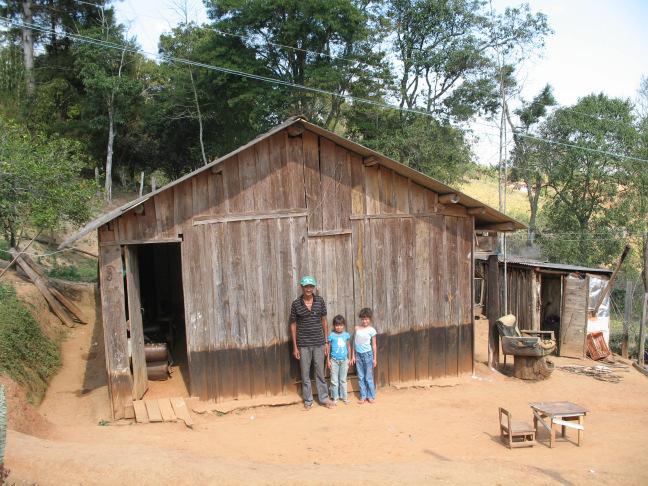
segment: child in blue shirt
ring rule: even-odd
[[[331,397],[335,405],[340,398],[345,404],[349,403],[347,396],[347,376],[349,364],[350,346],[349,342],[350,338],[350,334],[345,330],[346,324],[345,318],[341,315],[336,315],[333,320],[333,330],[327,338],[327,345],[329,348],[327,355],[327,365],[331,372],[330,378],[331,384]]]
[[[356,327],[354,338],[354,345],[351,360],[351,364],[355,364],[358,377],[360,392],[360,397],[359,404],[364,404],[365,402],[374,403],[376,396],[373,374],[373,370],[377,364],[377,350],[376,339],[377,331],[371,326],[371,322],[373,314],[372,310],[368,308],[363,308],[359,313],[360,325]]]

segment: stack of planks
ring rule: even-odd
[[[193,428],[193,421],[189,413],[188,408],[183,398],[168,398],[137,400],[133,401],[136,423],[171,422],[175,422],[178,420],[182,420],[188,428]]]
[[[34,284],[50,306],[52,310],[62,322],[68,327],[76,327],[76,323],[86,324],[88,321],[79,307],[54,287],[46,276],[42,271],[31,259],[28,255],[19,253],[15,248],[11,248],[9,252],[18,266]]]

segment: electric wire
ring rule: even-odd
[[[420,110],[402,107],[344,93],[337,93],[326,90],[279,79],[255,74],[168,55],[152,53],[135,47],[76,34],[72,34],[64,32],[57,32],[49,28],[30,23],[18,22],[6,17],[0,16],[0,20],[15,27],[28,28],[39,32],[59,35],[69,39],[102,47],[154,57],[169,62],[176,62],[223,73],[296,89],[339,98],[373,106],[380,108],[418,115],[422,115],[437,121],[439,120],[434,114]],[[648,159],[641,158],[577,145],[543,138],[517,131],[518,136],[553,145],[562,146],[624,159],[648,163]],[[493,129],[492,125],[475,122],[473,123]]]

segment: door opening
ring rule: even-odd
[[[187,361],[186,335],[181,264],[180,243],[153,243],[129,246],[126,253],[131,260],[131,272],[138,274],[131,277],[133,287],[137,286],[140,291],[133,295],[133,288],[129,289],[128,294],[132,300],[139,299],[139,308],[141,319],[129,315],[131,351],[134,379],[137,375],[136,364],[136,356],[144,354],[148,387],[146,398],[180,397],[189,396],[189,371]],[[141,325],[143,339],[138,339],[137,325]],[[127,308],[136,313],[135,307],[129,304]],[[139,349],[143,342],[143,350]]]

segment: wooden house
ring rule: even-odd
[[[603,299],[595,317],[591,312],[596,305],[613,272],[606,269],[554,263],[514,257],[506,259],[506,309],[504,309],[504,261],[501,256],[493,255],[487,258],[479,254],[476,259],[477,275],[486,275],[486,291],[487,295],[485,313],[492,322],[494,317],[510,313],[515,315],[519,329],[554,331],[558,346],[557,355],[579,358],[585,357],[585,344],[587,332],[602,331],[607,342],[609,333],[610,302],[609,294]],[[495,328],[491,337],[491,348],[496,349],[499,338]],[[498,289],[497,293],[491,290]]]
[[[185,322],[174,334],[185,349],[188,362],[190,395],[218,400],[287,393],[299,378],[297,364],[291,355],[288,319],[291,302],[300,294],[299,277],[310,273],[318,279],[318,291],[327,301],[330,321],[335,314],[346,315],[351,333],[360,307],[373,307],[378,332],[379,364],[376,373],[379,386],[471,372],[473,365],[472,289],[474,230],[511,231],[524,226],[478,201],[389,158],[299,118],[292,118],[229,154],[157,190],[98,218],[60,246],[65,246],[93,230],[98,229],[100,260],[100,288],[108,377],[114,418],[129,415],[132,398],[140,398],[148,388],[142,347],[147,322],[158,318]]]

